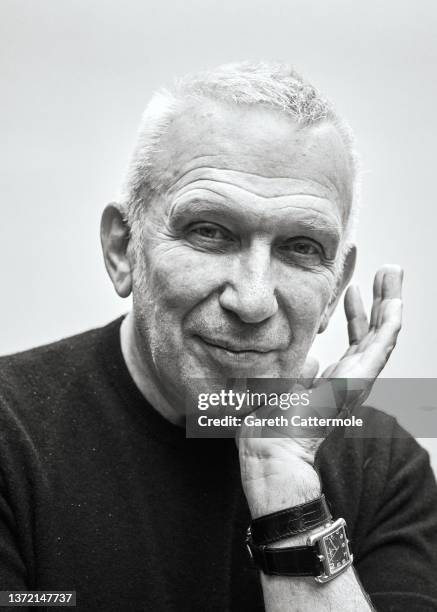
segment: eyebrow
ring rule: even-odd
[[[202,188],[202,191],[206,191],[213,196],[207,197],[192,196],[188,198],[180,197],[171,206],[169,212],[169,218],[174,219],[187,212],[194,213],[203,213],[210,212],[216,207],[229,208],[231,207],[225,198],[220,193],[208,188]]]

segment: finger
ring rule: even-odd
[[[402,323],[402,317],[403,303],[400,298],[392,298],[383,302],[381,309],[381,325],[376,329],[375,340],[378,342],[389,337],[391,332],[396,338],[400,331]]]
[[[402,295],[403,271],[398,265],[387,265],[383,267],[385,271],[383,279],[381,291],[382,293],[382,301],[379,310],[376,325],[378,327],[383,324],[384,317],[383,306],[388,300],[395,299],[401,299]]]
[[[396,344],[401,327],[402,321],[402,301],[398,298],[393,298],[387,302],[384,311],[384,322],[374,334],[372,341],[363,353],[361,360],[361,365],[366,372],[369,372],[369,376],[377,376],[386,364]]]
[[[352,345],[358,344],[364,337],[368,331],[368,322],[361,296],[358,286],[350,286],[345,294],[344,303],[344,307],[348,325],[349,344]]]
[[[388,264],[383,267],[385,271],[382,286],[382,299],[401,298],[402,296],[402,288],[403,276],[404,274],[402,269],[400,266],[392,264]]]
[[[371,312],[370,323],[370,329],[376,326],[380,303],[382,298],[382,286],[384,274],[384,266],[376,272],[373,285],[373,300]]]
[[[306,361],[302,369],[301,374],[300,381],[302,385],[306,388],[312,387],[313,380],[317,373],[319,369],[319,363],[317,359],[311,356],[309,356]]]

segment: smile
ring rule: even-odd
[[[210,346],[221,349],[229,353],[235,354],[235,355],[248,353],[249,354],[263,354],[272,352],[278,350],[275,348],[271,348],[264,346],[250,346],[236,345],[226,341],[221,340],[219,341],[207,339],[203,337],[198,336],[204,343]]]
[[[237,345],[223,342],[222,340],[213,342],[198,335],[197,338],[202,347],[215,362],[221,366],[228,367],[243,367],[270,366],[277,360],[277,349],[269,349],[266,347],[249,347],[242,345]]]

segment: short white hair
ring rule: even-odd
[[[257,105],[278,109],[303,126],[310,126],[325,121],[332,122],[338,130],[343,140],[349,158],[352,192],[342,249],[343,257],[353,239],[356,224],[358,207],[358,159],[355,151],[353,134],[346,121],[338,116],[330,102],[311,84],[304,80],[289,64],[265,62],[242,62],[223,65],[213,69],[177,79],[170,88],[157,91],[152,97],[143,114],[139,129],[136,143],[119,200],[125,212],[125,217],[133,235],[143,218],[142,213],[147,202],[154,196],[163,192],[167,187],[162,181],[162,176],[154,162],[163,137],[175,117],[184,110],[188,101],[199,101],[210,99],[227,104],[252,106]]]

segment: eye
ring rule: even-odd
[[[308,238],[300,237],[289,239],[277,246],[280,255],[288,259],[309,264],[316,264],[321,262],[324,254],[322,246],[316,242]]]
[[[209,224],[205,224],[192,228],[191,231],[201,237],[212,240],[224,240],[228,239],[227,233],[219,227]]]
[[[188,229],[187,238],[191,244],[204,250],[207,249],[217,252],[224,252],[234,245],[235,239],[231,232],[219,225],[212,223],[203,222],[192,226]]]
[[[309,255],[318,254],[319,252],[315,245],[309,242],[301,241],[296,241],[292,246],[293,250],[298,253],[304,255]]]

